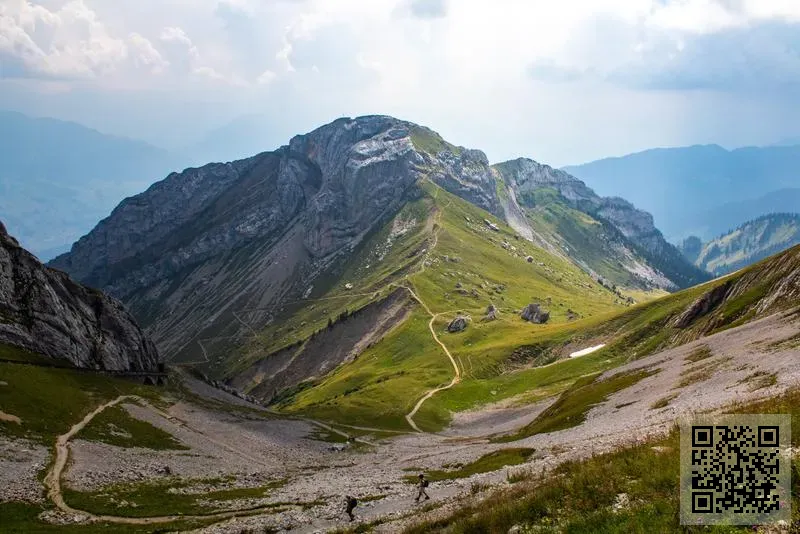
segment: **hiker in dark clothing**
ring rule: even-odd
[[[415,500],[417,503],[424,495],[425,499],[423,500],[429,500],[430,498],[426,491],[427,486],[428,488],[429,482],[425,478],[424,474],[420,474],[418,478],[419,478],[418,487],[418,494]]]
[[[350,496],[346,496],[346,512],[349,516],[351,523],[354,519],[353,511],[357,505],[357,499]]]

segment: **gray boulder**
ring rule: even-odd
[[[527,321],[537,324],[543,324],[549,321],[550,313],[541,309],[539,303],[533,303],[526,306],[521,313],[521,318]]]
[[[447,328],[448,332],[453,333],[461,332],[467,328],[468,324],[468,317],[460,315],[454,319],[450,322]]]
[[[489,321],[497,319],[498,311],[496,307],[492,304],[491,304],[487,307],[485,319]]]
[[[67,360],[76,366],[94,369],[130,371],[154,370],[158,368],[159,356],[155,346],[146,336],[122,304],[99,291],[76,283],[65,273],[44,267],[34,256],[20,246],[16,240],[8,234],[0,222],[0,342],[20,347],[56,359]]]

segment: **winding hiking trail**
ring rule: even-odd
[[[448,390],[461,381],[461,371],[456,361],[445,344],[440,340],[435,331],[434,326],[435,319],[443,313],[435,314],[419,296],[408,286],[398,284],[397,286],[407,290],[412,297],[420,304],[431,317],[428,326],[431,335],[436,343],[441,347],[453,366],[454,372],[454,376],[449,384],[430,390],[419,400],[411,411],[405,417],[407,422],[416,432],[421,433],[423,432],[414,421],[413,418],[421,408],[425,402],[441,391]],[[440,222],[441,216],[441,210],[437,211],[434,224],[436,228],[433,234],[433,241],[429,249],[426,254],[426,258],[422,262],[419,271],[415,274],[420,274],[424,272],[426,265],[427,258],[436,247],[438,243],[438,235],[441,228]],[[408,280],[410,275],[406,275],[405,279]],[[438,188],[436,191],[438,198]]]
[[[428,391],[416,404],[412,410],[405,417],[410,426],[417,432],[423,432],[416,424],[413,418],[426,401],[438,393],[451,388],[461,381],[461,371],[455,359],[446,346],[438,337],[433,326],[436,319],[440,314],[434,314],[428,307],[416,294],[412,289],[406,286],[400,286],[407,290],[412,296],[426,311],[432,317],[427,326],[433,338],[441,347],[449,359],[454,369],[454,376],[449,384]]]

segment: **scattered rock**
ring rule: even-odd
[[[18,424],[21,424],[22,422],[20,418],[14,415],[8,414],[2,411],[0,411],[0,421],[6,422],[10,422]]]
[[[479,298],[479,294],[475,288],[474,288],[470,291],[470,295],[474,298]]]
[[[526,260],[528,263],[532,263],[534,262],[534,258],[532,256],[528,256],[527,255]]]
[[[349,290],[353,289],[353,285],[350,283],[346,283],[345,285],[345,289],[348,290]]]
[[[578,318],[578,314],[569,308],[568,307],[567,313],[567,317],[568,321],[572,321],[577,319]]]
[[[485,224],[492,230],[496,232],[499,232],[500,230],[498,226],[487,219],[484,219]]]
[[[497,318],[498,311],[496,307],[492,304],[490,304],[487,308],[486,313],[485,320],[491,321],[492,320],[496,320]]]
[[[456,283],[455,286],[457,289],[461,289],[463,286],[461,282],[460,281]]]
[[[453,333],[460,332],[466,329],[468,325],[468,317],[460,315],[454,319],[450,322],[447,328],[448,332]]]
[[[628,508],[630,504],[630,499],[628,493],[621,493],[616,496],[615,501],[612,506],[613,512],[619,512],[624,510]]]
[[[526,306],[521,313],[521,318],[527,321],[537,324],[545,324],[549,319],[550,313],[541,309],[539,304],[532,303]]]

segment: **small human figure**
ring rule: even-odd
[[[353,512],[358,503],[357,499],[351,496],[346,496],[346,512],[348,515],[351,522],[355,519]]]
[[[429,482],[425,478],[424,474],[421,474],[417,477],[419,478],[418,487],[418,494],[415,500],[417,503],[424,496],[424,500],[429,500],[430,498],[426,491],[427,486],[428,488]]]

